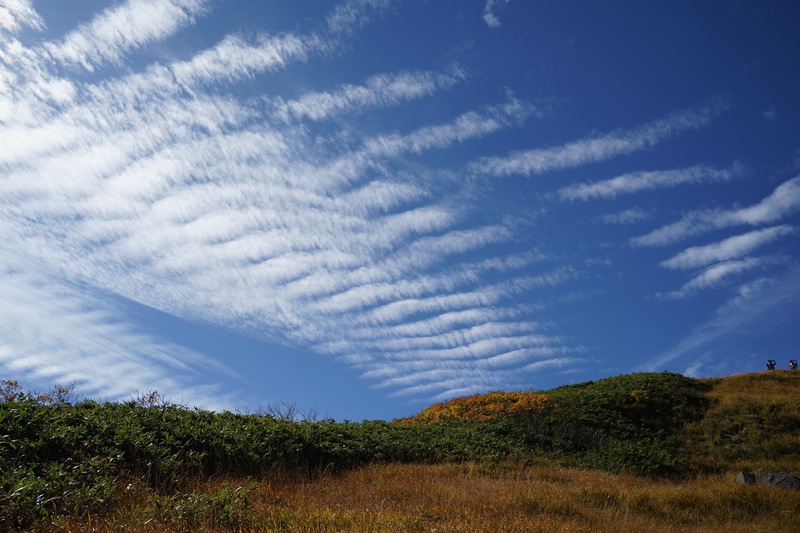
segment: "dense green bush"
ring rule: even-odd
[[[677,433],[687,425],[702,418],[711,404],[706,394],[711,389],[711,384],[672,373],[658,373],[637,373],[560,387],[546,392],[558,407],[549,421],[554,438],[550,444],[556,447],[564,447],[578,458],[581,464],[615,472],[628,472],[643,475],[680,475],[685,473],[689,459]]]

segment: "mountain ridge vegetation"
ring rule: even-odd
[[[247,495],[268,480],[318,480],[387,465],[416,465],[441,468],[445,465],[471,465],[497,474],[534,468],[581,469],[646,479],[682,482],[704,476],[722,476],[738,470],[799,472],[800,464],[800,372],[776,371],[698,380],[669,372],[628,374],[541,391],[493,392],[436,403],[411,417],[390,421],[350,422],[291,420],[266,414],[215,413],[167,403],[154,391],[122,404],[72,399],[70,387],[56,387],[46,394],[26,394],[15,381],[3,381],[0,390],[0,530],[59,530],[58,526],[113,515],[129,494],[120,487],[131,487],[150,498],[140,508],[144,522],[214,525],[210,530],[241,530],[253,525]],[[237,486],[223,484],[210,494],[198,494],[192,487],[223,478],[237,480]],[[303,530],[274,527],[265,530]]]

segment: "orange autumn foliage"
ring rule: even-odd
[[[451,420],[477,421],[478,422],[494,420],[505,416],[522,414],[543,409],[549,405],[549,398],[545,394],[529,392],[510,392],[496,391],[485,394],[478,394],[462,397],[431,405],[406,421],[419,423],[436,422]]]

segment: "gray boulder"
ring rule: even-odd
[[[792,490],[800,491],[800,477],[785,473],[757,474],[742,472],[736,478],[737,483],[744,485],[763,485],[777,487]]]

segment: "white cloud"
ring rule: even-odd
[[[41,29],[44,24],[41,18],[36,12],[33,7],[30,0],[0,0],[0,29],[12,32],[17,32],[24,26]]]
[[[334,7],[321,34],[227,35],[185,59],[133,69],[109,69],[103,82],[76,70],[125,62],[147,44],[172,38],[217,4],[197,1],[132,0],[107,10],[58,41],[28,48],[10,38],[0,57],[0,232],[15,267],[0,275],[0,290],[21,315],[0,359],[23,373],[61,380],[89,374],[92,368],[108,366],[107,374],[95,373],[87,384],[104,395],[118,394],[121,376],[136,375],[134,388],[178,389],[197,399],[206,389],[194,370],[214,366],[209,360],[136,331],[101,295],[121,296],[189,320],[202,320],[264,338],[301,345],[337,358],[399,394],[439,397],[530,382],[538,371],[575,366],[572,341],[535,318],[542,301],[560,302],[549,293],[585,275],[558,256],[540,251],[513,221],[484,213],[475,171],[491,175],[534,174],[579,166],[653,147],[664,140],[704,126],[726,107],[723,102],[681,112],[627,131],[620,130],[560,146],[477,160],[466,144],[508,130],[541,111],[511,96],[505,103],[480,107],[454,99],[451,119],[408,118],[388,127],[374,122],[365,134],[352,116],[367,110],[395,107],[451,89],[466,78],[458,68],[385,72],[336,86],[289,96],[269,81],[301,62],[328,60],[346,37],[397,3],[389,0],[352,0]],[[729,179],[729,171],[700,167],[634,175],[562,189],[578,199],[608,197],[672,185]],[[767,260],[729,261],[757,245],[751,242],[706,247],[704,260],[721,260],[670,297],[685,297],[767,264]],[[794,209],[790,191],[780,189],[767,216],[754,207],[728,219],[765,220],[779,209]],[[8,25],[44,26],[28,3],[19,1]],[[642,221],[648,214],[636,207],[601,219],[608,224]],[[696,264],[702,254],[696,249],[670,261]],[[498,2],[486,2],[487,24],[497,23]],[[48,333],[34,317],[62,317]],[[239,83],[263,92],[243,102]]]
[[[395,0],[348,0],[336,6],[331,14],[326,19],[328,31],[335,36],[342,35],[349,35],[365,26],[376,16],[383,14],[390,7],[397,2]]]
[[[780,331],[785,332],[796,315],[794,313],[786,314],[785,309],[795,309],[800,295],[800,270],[795,265],[773,278],[761,278],[738,287],[735,295],[716,310],[710,319],[693,330],[689,335],[663,354],[642,364],[639,370],[650,371],[663,370],[676,361],[690,357],[701,362],[707,361],[710,354],[708,349],[716,344],[736,346],[752,336],[751,332],[754,328],[766,334]],[[715,375],[736,372],[751,371],[750,367],[741,365],[731,360],[727,352],[717,352],[718,359],[726,362]]]
[[[698,109],[681,111],[659,120],[630,131],[615,132],[595,137],[572,142],[558,147],[531,150],[513,153],[505,157],[486,157],[474,165],[472,171],[479,173],[499,177],[519,174],[529,176],[559,169],[572,168],[587,164],[606,160],[619,155],[623,155],[651,147],[668,138],[687,131],[701,128],[709,124],[713,118],[728,107],[726,102],[719,100]]]
[[[755,225],[773,222],[800,210],[800,175],[779,185],[771,195],[760,202],[747,208],[723,212],[715,223],[728,225],[741,224]]]
[[[737,171],[720,170],[702,166],[694,166],[689,168],[663,171],[639,172],[622,175],[611,179],[598,182],[572,185],[559,189],[558,194],[562,200],[581,200],[585,201],[596,198],[613,199],[624,194],[630,194],[643,191],[673,187],[683,184],[728,181]]]
[[[29,263],[7,263],[8,249],[2,249],[0,255],[0,300],[0,367],[29,387],[48,388],[57,383],[64,385],[74,383],[78,389],[91,396],[125,401],[138,391],[157,390],[174,401],[214,409],[229,409],[238,403],[236,398],[222,393],[211,384],[204,384],[199,375],[202,369],[234,375],[228,368],[213,360],[175,345],[164,343],[133,329],[117,318],[120,313],[112,306],[91,295],[39,273],[31,272]]]
[[[735,278],[744,273],[762,267],[771,261],[763,258],[746,258],[746,259],[722,262],[709,267],[685,284],[677,291],[657,295],[665,299],[682,299],[690,297],[703,290],[718,288],[729,284],[731,279]]]
[[[419,153],[432,149],[441,149],[456,143],[478,138],[508,127],[538,112],[536,108],[512,98],[506,105],[489,108],[483,113],[471,111],[460,115],[451,123],[423,127],[407,135],[392,134],[376,137],[365,142],[365,152],[373,157],[391,156],[396,157],[404,153]]]
[[[486,0],[483,18],[487,25],[491,28],[499,28],[501,25],[497,12],[503,4],[507,4],[511,0]]]
[[[631,244],[638,246],[663,246],[675,243],[685,238],[698,235],[719,229],[743,225],[755,226],[775,222],[800,210],[800,175],[781,184],[766,198],[750,207],[727,210],[695,211],[686,214],[678,221],[641,236],[631,239]]]
[[[467,223],[467,194],[455,185],[445,200],[433,195],[426,182],[436,171],[403,172],[407,158],[449,147],[512,127],[539,110],[512,97],[500,105],[469,111],[441,124],[422,123],[407,133],[388,131],[364,138],[360,145],[310,134],[309,122],[377,106],[393,106],[446,89],[463,78],[458,70],[386,73],[368,78],[363,85],[346,85],[288,100],[269,95],[245,104],[227,88],[241,79],[269,75],[333,44],[314,36],[286,34],[276,37],[226,37],[194,57],[93,83],[75,77],[76,92],[63,102],[35,101],[37,113],[0,125],[2,176],[0,180],[0,226],[9,250],[25,250],[25,263],[47,272],[57,284],[86,286],[92,294],[115,294],[187,319],[208,321],[254,335],[307,346],[357,365],[376,376],[400,363],[434,360],[441,382],[423,382],[430,374],[393,375],[387,387],[425,387],[438,394],[480,372],[504,371],[488,380],[498,384],[514,374],[507,369],[562,356],[566,340],[542,332],[526,311],[512,303],[516,297],[575,279],[576,271],[547,264],[538,275],[514,276],[514,271],[547,259],[540,254],[497,255],[487,251],[514,238],[505,223]],[[91,67],[122,60],[139,46],[171,35],[198,13],[201,3],[184,3],[151,29],[147,21],[163,12],[161,2],[129,2],[104,13],[47,50],[23,48],[7,58],[7,68],[22,80],[9,85],[9,95],[23,105],[33,102],[25,84],[51,76],[54,58]],[[175,363],[189,376],[194,355],[171,346],[150,351],[161,356],[172,350],[176,357],[150,365],[148,355],[101,343],[77,349],[75,335],[96,330],[80,326],[67,338],[67,328],[57,329],[46,346],[60,357],[57,366],[34,341],[36,335],[23,336],[15,346],[28,354],[19,368],[49,367],[68,377],[89,369],[80,362],[92,351],[118,355],[120,372],[96,376],[92,388],[110,396],[123,370],[139,374],[153,388],[199,390],[193,381],[170,378]],[[388,6],[389,2],[350,2],[335,10],[329,24],[341,35]],[[80,306],[102,308],[103,322],[111,321],[116,311],[77,291],[70,298],[82,298]],[[18,308],[46,305],[45,294],[29,303],[15,301]],[[128,28],[121,28],[130,8],[141,7]],[[134,334],[131,340],[150,347],[157,344]],[[498,282],[487,282],[492,273],[511,273]]]
[[[447,88],[464,78],[464,73],[457,70],[452,75],[434,72],[408,72],[397,74],[386,74],[371,76],[364,85],[344,85],[332,91],[308,93],[294,100],[286,101],[279,99],[276,103],[277,110],[276,114],[288,121],[291,118],[298,120],[308,119],[318,121],[343,112],[352,111],[361,112],[365,108],[386,107],[395,105],[402,101],[414,99],[430,95],[436,91]]]
[[[474,324],[486,321],[486,325],[497,325],[503,327],[513,327],[530,332],[539,331],[540,327],[535,323],[513,321],[519,318],[522,313],[518,309],[490,307],[491,308],[475,308],[443,313],[417,320],[385,327],[382,331],[386,339],[393,339],[428,337],[436,337],[440,335],[447,335],[474,327]],[[353,330],[353,340],[357,341],[374,338],[374,329],[367,327]]]
[[[284,35],[276,37],[261,36],[252,44],[237,36],[228,36],[215,46],[196,55],[188,61],[175,62],[169,66],[179,84],[190,87],[213,82],[232,82],[268,71],[282,68],[292,61],[305,60],[308,53],[319,46],[319,42],[312,38],[306,38],[293,35]]]
[[[37,52],[23,46],[13,35],[0,31],[0,122],[10,125],[24,125],[29,126],[38,125],[50,115],[52,106],[66,104],[72,101],[75,95],[75,87],[71,82],[56,75],[46,72],[41,65],[41,59],[37,56]],[[34,11],[22,19],[31,23],[34,29],[41,30],[44,26],[38,23],[38,16]],[[26,3],[25,7],[31,6]]]
[[[63,41],[45,44],[44,47],[56,61],[79,64],[88,70],[94,70],[95,66],[107,62],[119,62],[126,53],[140,46],[166,38],[182,27],[192,23],[194,19],[208,8],[209,0],[128,0],[127,2],[106,10],[95,18],[88,24],[80,27],[66,36]]]
[[[545,360],[532,362],[519,368],[509,369],[498,369],[488,372],[486,366],[480,364],[470,368],[460,364],[454,366],[442,365],[415,371],[413,364],[409,369],[404,368],[404,376],[385,380],[388,386],[401,388],[393,396],[414,396],[423,397],[427,401],[440,401],[448,398],[503,388],[511,389],[529,386],[535,374],[545,369],[562,368],[579,364],[583,359],[571,357],[555,356],[550,352]],[[445,392],[437,392],[443,388]]]
[[[603,215],[597,219],[602,223],[611,225],[616,224],[621,225],[634,224],[648,219],[650,215],[644,210],[640,208],[632,208],[616,213],[611,213]]]
[[[672,269],[691,269],[706,266],[713,263],[734,259],[744,256],[761,247],[780,238],[797,232],[794,226],[782,225],[753,231],[728,238],[722,241],[706,245],[688,248],[675,256],[662,262],[661,266]]]

